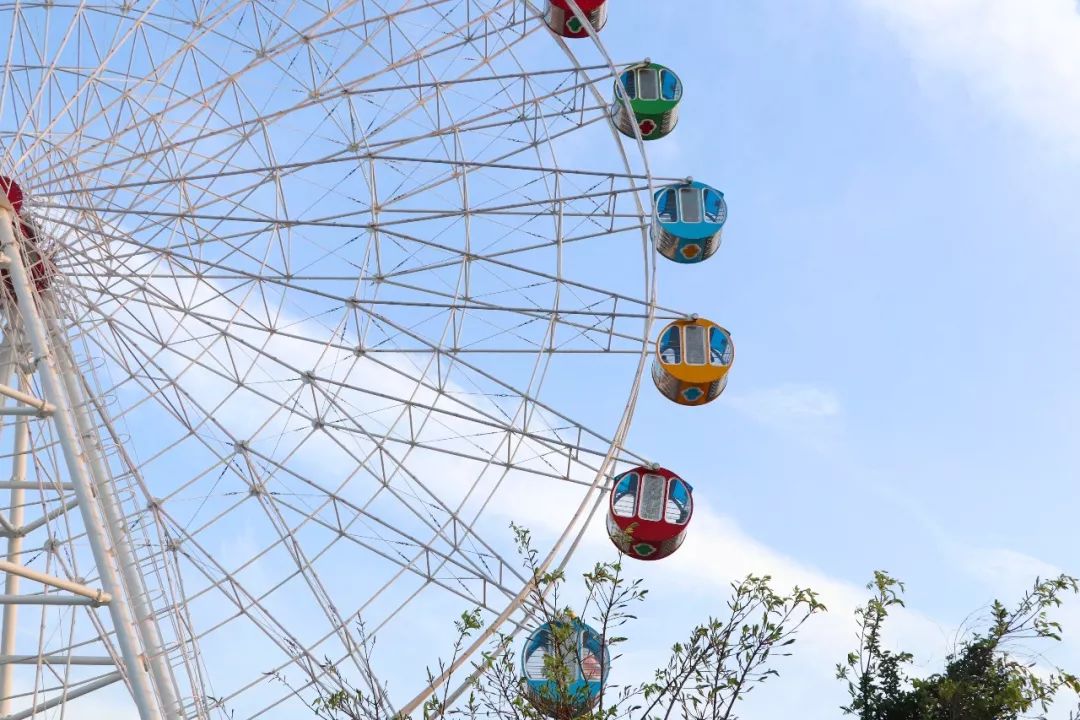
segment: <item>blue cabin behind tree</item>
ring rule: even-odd
[[[570,720],[588,712],[597,701],[606,678],[610,662],[609,655],[599,633],[578,619],[561,618],[541,625],[531,633],[524,646],[521,658],[522,671],[527,683],[529,699],[540,712],[558,720]],[[566,683],[559,683],[550,672],[544,659],[551,656],[561,659],[562,666],[567,672]]]

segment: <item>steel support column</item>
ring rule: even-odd
[[[44,389],[44,399],[56,408],[50,420],[55,429],[77,498],[86,533],[103,588],[111,597],[108,607],[124,665],[123,669],[141,720],[159,720],[162,716],[136,626],[118,570],[116,554],[98,507],[95,485],[77,432],[72,409],[52,352],[47,332],[38,311],[38,301],[32,288],[14,225],[16,219],[10,207],[0,207],[0,265],[6,266],[16,297],[18,315],[33,354],[32,362]]]
[[[89,469],[95,480],[100,506],[110,531],[116,557],[149,664],[149,669],[160,699],[164,716],[168,720],[183,720],[184,716],[176,687],[175,678],[167,661],[161,635],[145,583],[139,571],[137,559],[126,529],[124,517],[111,473],[105,462],[97,428],[90,415],[90,404],[68,347],[63,346],[56,348],[56,359],[71,402]],[[46,316],[46,323],[53,337],[59,337],[60,331],[53,318]]]
[[[24,512],[24,489],[21,484],[25,482],[26,456],[28,449],[28,416],[19,416],[15,422],[10,501],[11,514],[7,521],[16,528],[23,524]],[[7,656],[14,654],[16,637],[18,609],[15,604],[4,605],[0,635],[0,655]],[[11,714],[14,692],[14,665],[2,665],[0,669],[0,715]],[[15,350],[14,341],[9,338],[5,344],[2,370],[4,383],[9,382],[13,373]],[[7,538],[7,562],[19,563],[24,539],[20,534]],[[4,591],[6,595],[17,595],[21,576],[9,572],[5,578]],[[18,385],[21,389],[22,372],[14,373],[19,380]]]

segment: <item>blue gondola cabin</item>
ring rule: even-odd
[[[682,184],[667,186],[656,192],[654,199],[654,216],[651,230],[658,252],[670,260],[680,263],[689,264],[702,262],[715,254],[721,243],[722,230],[727,218],[727,207],[723,193],[701,182],[688,181]]]
[[[522,651],[521,664],[529,701],[542,713],[556,720],[572,720],[589,711],[598,700],[610,666],[610,657],[599,633],[578,619],[563,616],[549,623],[544,623],[531,633]]]

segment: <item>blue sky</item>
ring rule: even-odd
[[[1071,0],[853,0],[753,3],[682,0],[678,12],[657,12],[645,23],[638,3],[614,3],[604,42],[618,61],[649,56],[678,70],[686,86],[682,118],[674,136],[648,146],[655,173],[704,179],[726,191],[731,216],[720,253],[704,267],[661,266],[661,302],[717,319],[733,332],[738,354],[728,390],[719,401],[700,411],[676,409],[645,388],[630,445],[693,479],[700,510],[681,560],[644,569],[655,591],[629,660],[652,666],[680,620],[665,620],[674,604],[683,616],[721,611],[726,580],[750,570],[821,587],[833,612],[810,631],[777,681],[746,708],[745,717],[774,717],[797,709],[804,718],[837,717],[842,693],[830,670],[854,644],[850,611],[875,568],[884,568],[908,582],[911,613],[898,620],[908,648],[925,652],[925,670],[935,669],[960,622],[996,597],[1011,601],[1039,574],[1080,570],[1076,560],[1077,398],[1080,337],[1072,310],[1079,306],[1076,199],[1080,150],[1080,19]],[[1065,612],[1067,642],[1050,657],[1065,664],[1080,659],[1080,615],[1074,602]],[[694,577],[694,560],[709,561],[704,578]]]
[[[684,0],[662,4],[614,0],[603,39],[617,63],[650,57],[679,71],[686,88],[680,124],[673,136],[648,145],[657,176],[693,176],[725,190],[732,214],[720,253],[702,267],[660,262],[660,302],[714,319],[732,330],[738,353],[726,394],[707,408],[681,409],[660,397],[645,378],[629,447],[679,472],[696,487],[697,512],[685,547],[664,563],[632,563],[654,589],[613,679],[619,682],[645,679],[691,622],[722,611],[729,581],[750,572],[773,574],[782,589],[797,583],[818,588],[832,612],[811,622],[780,675],[745,707],[746,718],[836,718],[844,694],[831,669],[854,645],[852,614],[874,569],[884,568],[908,582],[910,611],[898,615],[891,642],[920,653],[919,671],[937,668],[959,624],[997,595],[1010,602],[1039,574],[1080,570],[1075,556],[1076,409],[1080,339],[1071,311],[1077,306],[1078,228],[1072,190],[1080,179],[1080,19],[1071,0],[836,0],[832,2]],[[580,401],[594,379],[584,375],[546,395],[575,418],[613,417],[623,398]],[[546,538],[547,492],[530,487],[529,506],[492,511],[501,530],[511,513]],[[1065,610],[1066,641],[1051,659],[1080,667],[1080,602]],[[614,553],[598,521],[575,558],[576,570]],[[422,648],[390,640],[388,667],[414,670]],[[566,254],[579,262],[619,246],[621,235]],[[546,57],[541,67],[560,65],[562,57]]]

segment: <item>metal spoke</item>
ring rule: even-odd
[[[301,710],[316,694],[336,691],[336,677],[317,670],[328,656],[388,710],[412,712],[432,689],[405,698],[369,639],[400,639],[424,613],[483,609],[486,628],[437,682],[463,688],[470,658],[499,627],[516,633],[537,610],[506,526],[523,492],[545,499],[560,529],[542,550],[541,567],[564,566],[603,499],[616,465],[647,462],[624,445],[652,344],[652,322],[686,317],[657,303],[649,226],[656,183],[640,141],[626,143],[608,120],[617,68],[596,37],[568,44],[548,30],[539,4],[523,0],[348,0],[330,5],[223,0],[105,4],[21,0],[0,7],[10,26],[0,68],[0,172],[26,191],[19,213],[1,194],[0,331],[0,536],[5,587],[0,596],[0,716],[78,712],[80,698],[122,681],[141,718],[258,717]],[[296,680],[296,693],[271,679],[278,672]],[[241,636],[248,662],[230,661]],[[426,646],[418,665],[437,661]]]

